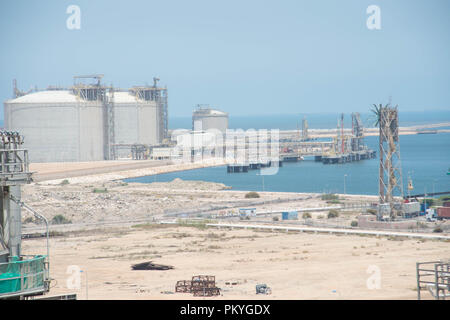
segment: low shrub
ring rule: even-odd
[[[330,218],[335,218],[339,216],[339,212],[336,210],[330,210],[327,217]]]
[[[107,188],[94,188],[93,191],[93,193],[106,193],[108,192]]]
[[[358,226],[358,222],[354,220],[352,221],[351,222],[351,227],[357,227]]]
[[[443,232],[442,228],[438,227],[434,228],[433,232],[436,233],[442,233]]]
[[[51,221],[52,224],[67,224],[72,223],[71,220],[67,219],[67,218],[60,214],[55,216],[54,216]]]
[[[256,192],[247,192],[249,193],[245,194],[245,198],[260,198],[260,195]]]
[[[24,219],[23,222],[23,223],[27,224],[25,223],[32,223],[34,221],[33,217],[28,217]]]
[[[311,214],[309,212],[305,212],[304,214],[303,212],[302,218],[304,219],[308,219],[312,218]]]
[[[340,198],[335,194],[322,194],[321,199],[324,200],[337,200]]]
[[[328,204],[340,204],[342,203],[338,200],[337,199],[333,200],[327,201]]]

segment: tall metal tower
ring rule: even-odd
[[[345,152],[345,145],[344,126],[344,114],[342,113],[338,119],[337,123],[335,147],[334,147],[336,155],[337,154],[344,154]]]
[[[379,195],[380,204],[389,204],[390,214],[391,220],[395,219],[398,213],[401,212],[401,205],[396,205],[394,198],[394,194],[403,198],[403,186],[401,166],[398,121],[398,107],[391,108],[389,104],[384,107],[380,104],[378,111],[378,122],[380,130],[379,144],[380,148],[380,191]]]
[[[153,83],[154,95],[154,99],[158,104],[161,114],[162,112],[162,117],[160,117],[162,120],[160,124],[159,123],[160,129],[160,135],[162,140],[169,138],[168,137],[168,96],[167,87],[163,88],[157,86],[158,81],[160,81],[160,79],[156,77],[153,77],[154,85]]]
[[[344,147],[345,143],[344,130],[344,113],[342,113],[341,116],[340,125],[341,123],[341,154],[343,154],[345,153],[345,149]]]
[[[359,151],[363,148],[364,144],[364,131],[360,115],[358,112],[354,112],[356,113],[352,113],[352,133],[353,137],[351,140],[351,147],[352,151]]]
[[[304,117],[302,121],[302,135],[301,140],[303,141],[307,141],[309,139],[308,130],[308,123],[305,117]]]

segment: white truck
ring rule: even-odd
[[[430,222],[435,221],[437,220],[437,216],[436,211],[434,208],[429,208],[431,209],[426,209],[426,216],[425,214],[426,220]]]

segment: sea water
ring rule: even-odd
[[[130,182],[139,182],[146,183],[171,181],[176,178],[184,180],[197,180],[223,183],[237,190],[286,192],[343,193],[356,194],[376,195],[379,191],[378,177],[379,173],[378,142],[378,136],[365,137],[365,143],[372,149],[377,151],[377,158],[350,163],[325,165],[312,159],[296,162],[285,162],[275,175],[260,175],[260,170],[251,170],[246,173],[228,173],[225,166],[197,169],[129,179],[125,181]],[[450,167],[450,133],[441,133],[437,134],[407,135],[400,136],[400,153],[404,190],[405,196],[408,192],[407,187],[408,175],[412,180],[414,188],[410,194],[417,194],[450,191],[450,175],[446,175]]]

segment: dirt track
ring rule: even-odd
[[[156,167],[172,164],[170,161],[148,160],[142,160],[138,161],[134,160],[125,160],[121,161],[103,161],[81,162],[53,163],[34,163],[30,164],[30,170],[35,173],[33,176],[33,180],[37,182],[83,176],[129,170]]]

